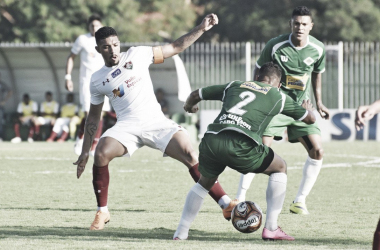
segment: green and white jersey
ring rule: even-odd
[[[203,88],[199,90],[200,98],[204,100],[219,100],[223,102],[222,109],[220,113],[213,123],[209,125],[206,133],[212,133],[216,134],[224,130],[234,130],[250,137],[258,144],[262,144],[262,135],[267,126],[274,116],[280,113],[291,117],[297,120],[302,120],[307,116],[308,112],[289,97],[278,90],[265,83],[258,82],[233,81],[224,85],[216,85]]]
[[[300,105],[304,99],[310,99],[310,89],[312,72],[319,73],[323,73],[325,70],[325,49],[323,43],[311,36],[309,34],[307,44],[303,47],[295,47],[291,40],[291,34],[284,34],[286,35],[281,35],[270,40],[265,46],[256,64],[259,69],[264,63],[272,61],[279,65],[282,69],[282,80],[281,78],[283,92],[288,95]]]

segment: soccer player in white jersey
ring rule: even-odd
[[[355,124],[356,128],[358,131],[364,128],[365,123],[373,118],[376,114],[380,113],[380,99],[370,104],[372,105],[359,106],[359,107],[356,112]],[[374,231],[373,246],[372,250],[376,250],[380,249],[380,218],[379,221],[375,233]]]
[[[182,127],[165,117],[155,96],[149,72],[149,64],[154,63],[162,63],[166,58],[171,57],[181,52],[196,41],[204,33],[218,23],[218,17],[214,14],[209,14],[203,19],[202,23],[186,34],[170,44],[154,47],[142,46],[130,48],[127,52],[120,53],[120,43],[116,31],[110,27],[104,27],[98,30],[95,35],[97,44],[97,50],[103,57],[105,64],[101,69],[93,74],[90,87],[91,93],[91,107],[86,121],[83,148],[78,160],[73,164],[77,165],[77,177],[79,178],[83,172],[88,159],[92,141],[97,128],[105,96],[108,96],[117,115],[117,123],[103,134],[95,151],[93,170],[93,184],[98,206],[98,211],[89,230],[101,230],[110,219],[110,214],[107,207],[109,178],[108,164],[114,157],[130,156],[140,147],[147,146],[161,151],[165,154],[181,162],[189,168],[190,175],[197,183],[200,175],[198,168],[198,156],[191,144],[189,137]],[[210,191],[210,195],[222,207],[224,217],[229,220],[231,216],[231,211],[238,201],[232,201],[225,193],[220,184],[216,183]]]
[[[321,95],[321,78],[322,74],[325,70],[325,51],[323,43],[310,35],[309,34],[313,26],[312,18],[310,10],[304,6],[300,6],[293,10],[292,17],[290,21],[291,33],[279,36],[270,40],[266,45],[257,61],[254,76],[256,80],[258,69],[266,62],[273,61],[281,67],[283,72],[281,90],[299,104],[306,100],[310,99],[311,88],[313,88],[316,104],[316,108],[322,118],[329,119],[329,110],[323,105]],[[309,155],[303,167],[303,175],[298,192],[290,207],[290,212],[297,214],[309,214],[306,205],[306,198],[314,185],[321,169],[323,157],[323,151],[320,130],[317,124],[308,125],[279,114],[271,121],[263,135],[263,143],[270,147],[274,139],[281,139],[285,129],[287,129],[289,142],[301,142]],[[240,200],[245,200],[246,191],[249,187],[254,175],[253,173],[241,176],[237,197]]]
[[[83,142],[83,138],[85,119],[90,107],[90,82],[92,74],[103,66],[105,65],[102,57],[96,50],[95,32],[103,26],[101,22],[101,16],[94,14],[89,17],[87,24],[88,24],[89,33],[80,35],[76,40],[67,59],[66,67],[65,84],[67,91],[73,92],[74,86],[71,76],[74,64],[74,60],[78,54],[80,57],[79,89],[79,91],[81,108],[85,115],[80,126],[78,133],[78,139],[75,148],[76,154],[80,154]],[[103,128],[101,119],[91,150],[92,154],[93,154]],[[103,107],[103,111],[109,111],[110,107],[107,97]]]

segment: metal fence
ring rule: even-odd
[[[356,108],[360,105],[367,104],[380,98],[380,46],[378,42],[374,43],[344,42],[341,47],[330,43],[326,43],[326,70],[322,75],[322,100],[326,107],[331,108]],[[233,80],[247,80],[247,75],[250,75],[261,52],[264,47],[265,43],[250,43],[249,49],[250,58],[246,57],[247,48],[245,43],[196,43],[179,55],[183,60],[188,73],[192,88],[195,89],[215,84],[222,84],[227,83]],[[221,105],[219,102],[210,101],[201,103],[201,108],[206,109],[218,109]],[[341,90],[339,84],[339,68],[341,68],[342,82]],[[339,60],[339,53],[343,53],[342,60]],[[246,62],[250,64],[247,68]]]

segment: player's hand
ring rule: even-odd
[[[325,107],[322,103],[318,104],[317,105],[317,109],[319,113],[322,118],[328,120],[330,116],[329,111],[329,109]]]
[[[185,103],[183,107],[186,112],[191,113],[196,113],[199,109],[198,105],[194,105],[192,106]]]
[[[309,99],[307,100],[303,100],[302,104],[300,105],[307,110],[312,111],[314,110],[314,108],[310,100]]]
[[[211,29],[213,26],[218,24],[218,18],[216,14],[208,14],[203,20],[199,27],[201,27],[203,31],[207,31]]]
[[[66,80],[65,82],[65,86],[66,88],[69,92],[73,92],[74,89],[72,80]]]
[[[89,153],[85,153],[81,152],[83,153],[79,156],[77,161],[72,164],[77,165],[77,178],[79,179],[82,173],[84,172],[85,168],[87,162],[89,157]]]
[[[355,126],[357,130],[358,131],[364,128],[365,122],[373,118],[373,117],[375,113],[373,113],[369,112],[369,106],[361,106],[357,109],[355,119]]]

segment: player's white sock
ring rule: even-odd
[[[237,193],[235,198],[239,200],[239,202],[244,201],[245,201],[246,193],[249,188],[252,181],[255,175],[255,173],[250,173],[246,174],[241,174],[240,180]]]
[[[219,206],[223,209],[228,207],[231,201],[231,198],[227,195],[225,195],[221,197],[218,202]]]
[[[277,229],[278,227],[277,221],[282,209],[285,197],[286,191],[287,179],[287,175],[284,173],[272,173],[269,177],[266,193],[267,209],[265,226],[268,230],[273,231]]]
[[[209,192],[198,183],[196,183],[191,189],[187,195],[180,222],[175,233],[173,237],[173,239],[177,237],[180,239],[184,240],[188,238],[188,232],[191,224],[194,220],[198,213],[203,203],[205,197],[208,193]]]
[[[105,207],[98,207],[97,211],[106,212],[108,212],[108,206],[103,206]]]
[[[300,202],[305,203],[306,197],[310,192],[315,183],[320,171],[322,164],[323,159],[319,160],[317,160],[313,159],[308,156],[308,157],[303,168],[303,175],[299,189],[295,199],[294,202]]]

